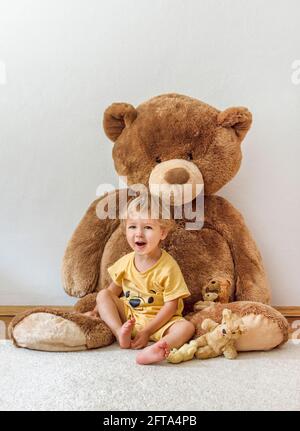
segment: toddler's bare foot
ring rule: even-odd
[[[133,327],[135,323],[135,319],[133,318],[131,318],[123,324],[119,331],[118,335],[118,339],[120,347],[126,349],[130,348],[131,344],[131,335]]]
[[[166,341],[162,340],[160,340],[154,344],[143,349],[143,351],[137,355],[136,360],[137,364],[148,364],[160,362],[164,360],[168,356],[170,352],[170,348]]]

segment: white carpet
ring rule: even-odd
[[[222,357],[205,361],[195,360],[177,365],[170,364],[166,362],[149,366],[142,366],[135,363],[136,351],[119,349],[117,344],[104,348],[82,352],[66,353],[49,353],[16,348],[7,341],[1,341],[0,346],[0,410],[154,410],[300,410],[300,344],[294,344],[290,341],[282,347],[269,352],[254,352],[240,353],[236,360],[228,360]]]

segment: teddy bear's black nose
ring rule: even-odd
[[[164,178],[168,184],[185,184],[189,180],[190,176],[186,169],[179,167],[168,170],[164,176]]]
[[[137,298],[132,298],[134,299],[130,299],[129,302],[130,305],[135,308],[136,307],[140,305],[141,301],[141,300]]]

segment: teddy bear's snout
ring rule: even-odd
[[[159,195],[161,194],[168,199],[170,198],[171,205],[181,205],[192,201],[196,196],[200,194],[204,186],[204,181],[201,173],[196,164],[190,161],[182,159],[171,159],[157,164],[153,169],[149,178],[149,184],[150,190],[153,195]]]
[[[190,177],[190,176],[186,169],[185,168],[177,167],[179,168],[174,168],[167,171],[164,176],[165,181],[170,184],[183,184],[187,183]]]

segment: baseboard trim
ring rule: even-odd
[[[41,305],[37,306],[26,305],[24,306],[0,306],[0,316],[7,317],[14,316],[30,309],[34,309],[42,307],[53,308],[63,311],[70,311],[74,308],[71,306]],[[300,306],[272,306],[277,310],[286,317],[300,317]]]
[[[300,306],[272,306],[276,309],[282,314],[286,317],[300,317]]]
[[[54,305],[46,306],[47,305],[35,306],[28,305],[26,306],[0,306],[0,339],[8,339],[8,327],[13,318],[20,313],[24,312],[31,309],[33,310],[41,307],[54,308],[63,311],[67,312],[73,310],[73,306],[52,306]],[[293,325],[293,321],[299,321],[300,317],[300,306],[272,306],[285,316],[289,324],[289,330],[290,336],[291,338],[294,331],[295,331],[295,327]]]

